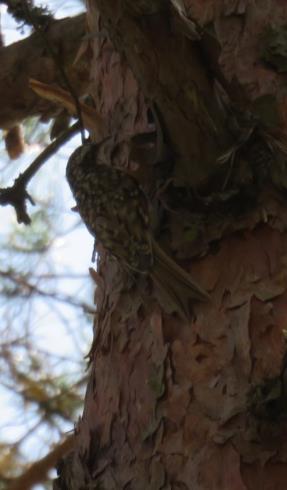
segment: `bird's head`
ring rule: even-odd
[[[71,187],[73,187],[73,182],[77,181],[82,174],[87,172],[88,168],[94,165],[92,164],[95,163],[96,155],[96,145],[92,143],[87,143],[82,145],[75,149],[69,158],[66,169],[66,176],[67,180]]]

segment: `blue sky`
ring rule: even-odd
[[[19,271],[27,269],[30,260],[34,275],[50,274],[65,276],[60,279],[38,280],[37,285],[47,292],[54,291],[63,295],[69,295],[79,302],[85,302],[93,308],[93,286],[88,273],[93,247],[93,239],[81,223],[77,214],[71,211],[74,202],[65,178],[65,168],[68,157],[76,146],[80,145],[80,138],[77,136],[61,149],[58,155],[44,165],[29,185],[29,191],[35,200],[37,206],[29,208],[31,216],[49,203],[49,215],[53,221],[53,244],[43,256],[30,257],[16,256],[9,252],[9,240],[15,239],[15,229],[20,231],[25,226],[17,224],[14,210],[10,207],[0,207],[0,242],[2,249],[0,256],[0,269],[5,269],[9,263]],[[28,300],[24,301],[17,306],[13,299],[0,302],[0,335],[10,335],[8,326],[12,323],[18,336],[27,331],[32,336],[34,352],[46,351],[57,359],[70,358],[68,362],[52,361],[48,368],[55,375],[64,374],[73,377],[81,363],[84,370],[83,356],[87,353],[92,337],[92,316],[83,315],[82,309],[72,307],[67,304],[44,298],[34,299],[31,307]],[[1,415],[0,434],[0,442],[17,440],[38,419],[32,404],[24,406],[12,391],[3,387],[0,390]],[[27,149],[24,155],[16,162],[10,162],[5,154],[3,140],[0,144],[1,187],[10,186],[21,170],[27,167],[44,147],[35,140]],[[47,452],[49,443],[57,441],[58,433],[47,432],[47,428],[44,424],[23,444],[23,455],[32,460],[42,456]],[[83,3],[75,1],[49,1],[49,8],[58,18],[76,14],[83,10]],[[2,28],[6,45],[15,41],[23,34],[16,29],[13,21],[5,12],[5,6],[0,6]],[[16,355],[19,366],[25,363],[25,350],[20,350]],[[62,424],[63,430],[72,430],[70,426]],[[80,275],[78,280],[70,277],[76,274]],[[44,487],[36,486],[38,490]]]

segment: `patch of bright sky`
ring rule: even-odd
[[[84,1],[78,0],[50,0],[45,2],[41,1],[36,1],[35,4],[38,5],[47,6],[55,18],[61,18],[65,17],[74,16],[84,11],[85,11]],[[0,7],[1,23],[3,30],[5,46],[25,37],[29,33],[30,29],[26,27],[27,28],[21,28],[17,25],[12,17],[7,15],[7,9],[6,5],[1,4]]]
[[[65,168],[68,157],[76,146],[80,144],[80,138],[76,137],[60,150],[59,154],[54,157],[43,166],[31,182],[28,188],[35,201],[35,206],[29,206],[29,212],[33,221],[33,214],[43,207],[52,198],[52,204],[49,208],[49,212],[55,233],[53,244],[48,252],[44,255],[37,256],[34,260],[33,268],[37,275],[52,273],[56,275],[75,274],[86,274],[88,283],[88,272],[93,246],[93,239],[81,224],[78,215],[70,210],[74,202],[65,178]],[[74,342],[69,334],[64,340],[62,330],[55,327],[55,320],[54,315],[46,301],[38,300],[37,315],[33,322],[38,335],[40,346],[59,354],[65,349],[65,354],[72,353],[74,349]],[[5,165],[1,172],[2,187],[11,184],[9,177],[12,172],[15,178],[21,170],[27,167],[40,151],[36,145],[23,155],[18,164],[12,163]],[[12,207],[0,207],[0,214],[1,229],[0,238],[0,244],[7,245],[7,237],[12,228],[20,229],[26,226],[17,224],[15,212]],[[64,278],[60,280],[60,293],[74,296],[79,301],[87,301],[87,288],[83,287],[83,280],[79,281]],[[26,259],[28,263],[23,263],[23,257],[16,258],[11,251],[13,263],[17,263],[18,270],[30,269],[32,258]],[[62,316],[70,323],[71,319],[70,313],[71,307],[63,303],[60,307]],[[0,259],[3,264],[8,251],[4,249],[0,254]],[[55,285],[51,283],[51,290],[55,289]],[[44,289],[49,291],[50,284]],[[90,293],[90,303],[92,305],[92,298]],[[43,286],[43,280],[39,283]]]
[[[68,157],[76,146],[80,144],[80,138],[75,136],[60,152],[44,165],[29,185],[29,191],[36,203],[35,208],[29,207],[32,219],[34,212],[45,206],[45,202],[51,200],[50,215],[54,216],[53,227],[56,231],[53,245],[47,254],[37,257],[32,265],[35,273],[82,274],[82,280],[63,279],[49,283],[40,282],[39,286],[47,291],[56,289],[62,293],[73,297],[77,300],[92,305],[93,285],[89,281],[88,269],[93,248],[93,240],[84,226],[79,223],[79,217],[70,210],[74,202],[65,178],[65,168]],[[33,338],[36,343],[35,348],[75,360],[83,355],[83,349],[88,348],[92,335],[92,319],[84,318],[80,309],[76,310],[61,302],[50,304],[45,298],[35,300],[34,312],[31,316]],[[19,407],[10,391],[0,389],[1,415],[1,438],[12,441],[21,436],[23,427],[19,418]],[[2,248],[0,259],[3,270],[9,256],[17,270],[26,269],[22,258],[13,258],[7,249],[7,237],[13,228],[25,226],[17,224],[15,213],[11,207],[0,207],[0,220],[1,224],[0,241]],[[30,146],[25,154],[16,163],[8,161],[5,156],[0,160],[1,178],[1,188],[10,185],[20,172],[24,170],[37,155],[42,148],[35,144]],[[85,10],[81,1],[48,1],[48,7],[57,18],[75,15]],[[20,31],[11,17],[7,15],[5,5],[0,5],[2,28],[6,45],[14,42],[28,33]],[[15,311],[8,313],[7,300],[0,302],[0,331],[9,325],[10,317],[15,317]],[[36,450],[40,443],[31,437],[26,442],[29,456],[33,459],[44,455],[47,449],[46,443],[37,455]],[[51,366],[53,374],[58,375],[69,366],[72,372],[75,367],[71,362]],[[27,413],[22,414],[24,418],[29,416],[33,421],[33,411],[27,406]],[[48,438],[47,430],[43,427],[38,434],[43,436],[43,440]],[[3,141],[0,145],[1,155],[5,155]],[[24,327],[19,316],[19,334]],[[23,353],[19,352],[19,363],[23,362]],[[22,314],[28,304],[23,303]],[[36,486],[38,490],[44,487]]]

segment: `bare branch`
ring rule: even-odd
[[[36,294],[40,296],[50,298],[54,300],[62,303],[66,303],[73,306],[83,309],[86,313],[95,314],[95,310],[85,302],[75,300],[73,296],[68,295],[64,294],[58,294],[55,292],[50,291],[50,292],[45,291],[36,285],[29,282],[25,276],[15,274],[11,271],[0,271],[0,276],[4,278],[12,281],[18,288],[17,292],[19,296],[29,296],[33,294]]]
[[[11,205],[14,207],[17,217],[18,223],[30,224],[31,220],[27,212],[27,199],[33,205],[35,204],[33,199],[26,190],[26,186],[39,169],[51,156],[57,152],[59,148],[80,130],[80,123],[78,122],[65,131],[44,150],[31,164],[22,174],[20,174],[14,182],[12,187],[0,189],[0,205],[4,206],[7,205]]]
[[[72,449],[74,445],[74,435],[71,435],[63,442],[57,446],[47,455],[30,466],[28,470],[19,477],[11,481],[7,486],[7,490],[29,490],[35,485],[44,481],[47,477],[48,471],[56,465],[58,461]]]
[[[0,48],[1,63],[0,84],[0,102],[1,106],[0,123],[0,128],[9,129],[28,117],[40,115],[43,121],[57,115],[58,109],[56,105],[41,99],[29,88],[29,79],[33,78],[57,85],[63,85],[57,64],[49,52],[42,38],[38,32],[34,32],[28,38],[5,47]],[[58,53],[58,58],[74,88],[78,96],[86,93],[88,81],[88,73],[87,52],[83,49],[75,64],[75,59],[86,31],[85,14],[74,17],[62,19],[51,22],[45,32],[46,37],[54,52]],[[14,82],[11,83],[11,76]]]
[[[79,119],[81,135],[82,139],[83,144],[85,140],[84,133],[84,128],[81,110],[81,107],[78,96],[70,79],[66,72],[65,68],[60,59],[49,40],[44,29],[43,30],[42,18],[48,22],[52,19],[45,14],[41,10],[41,8],[39,13],[37,7],[33,7],[31,0],[22,1],[23,11],[25,11],[26,17],[29,23],[34,27],[35,31],[39,34],[43,41],[43,42],[55,63],[60,75],[62,82],[70,93],[74,101],[76,108],[78,119]]]

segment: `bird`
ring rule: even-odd
[[[74,150],[68,160],[66,171],[66,177],[76,203],[76,208],[91,235],[125,268],[136,274],[141,274],[151,277],[153,282],[165,296],[171,306],[185,320],[190,318],[190,301],[206,301],[210,299],[209,295],[206,291],[193,281],[189,274],[168,255],[154,238],[151,227],[150,206],[148,197],[137,181],[132,175],[121,169],[106,163],[105,159],[101,159],[99,149],[101,145],[94,143],[85,143]]]

